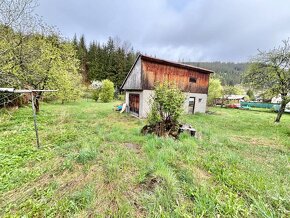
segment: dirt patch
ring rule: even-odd
[[[160,177],[156,176],[149,176],[147,180],[142,184],[142,187],[149,191],[154,191],[156,187],[162,185],[164,183],[164,179]]]
[[[75,165],[75,167],[74,172],[66,171],[58,178],[54,180],[57,181],[60,186],[54,196],[59,197],[59,198],[65,194],[72,192],[74,190],[80,189],[94,180],[94,179],[101,171],[100,167],[96,165],[91,166],[89,170],[88,171],[84,173],[83,170],[83,166],[79,165]]]
[[[245,143],[256,146],[261,146],[275,148],[280,148],[283,147],[279,144],[276,143],[278,142],[270,139],[261,138],[249,137],[239,136],[235,136],[231,138],[233,139],[231,140],[236,141],[243,143]]]
[[[59,169],[63,161],[59,158],[56,158],[54,162],[55,162],[50,172],[43,175],[33,181],[26,184],[21,187],[8,192],[4,194],[3,198],[10,200],[3,202],[3,206],[1,202],[1,207],[6,207],[9,203],[19,204],[23,202],[33,194],[35,190],[39,190],[44,189],[52,182],[56,182],[59,186],[55,193],[54,198],[60,198],[64,195],[69,193],[76,189],[80,189],[81,188],[94,179],[95,176],[99,173],[100,169],[96,166],[91,167],[88,172],[84,173],[83,170],[83,166],[79,165],[75,165],[73,172],[69,171],[59,172]]]
[[[118,121],[119,122],[125,123],[127,124],[135,121],[135,119],[133,117],[124,115],[125,114],[120,114],[119,112],[115,111],[114,112],[114,113],[109,114],[107,118],[105,119],[113,120],[114,122]]]
[[[211,177],[210,173],[202,169],[197,167],[193,167],[193,171],[194,175],[196,178],[198,182],[203,182],[209,180]]]
[[[250,152],[247,152],[243,153],[243,156],[246,156],[244,157],[250,160],[252,160],[260,164],[264,164],[262,165],[266,164],[271,163],[272,159],[269,157],[262,156],[261,154],[257,154]]]
[[[195,138],[196,137],[198,140],[202,140],[203,136],[201,132],[196,132]]]
[[[140,153],[141,151],[141,146],[139,144],[129,143],[124,143],[123,146],[137,153]]]
[[[135,210],[133,212],[134,217],[147,217],[146,214],[146,209],[142,206],[142,202],[140,201],[140,197],[143,190],[141,186],[138,184],[136,185],[131,186],[131,188],[126,192],[125,193],[126,198],[129,199],[130,202],[133,206]]]
[[[53,179],[54,181],[54,174],[56,171],[60,166],[63,160],[63,159],[58,157],[52,160],[51,171],[40,176],[34,180],[25,184],[24,184],[20,187],[14,189],[3,194],[0,198],[0,207],[5,208],[8,204],[13,203],[18,203],[24,200],[32,194],[35,189],[39,189],[39,188],[47,186]],[[40,166],[44,166],[48,162],[42,162],[41,161]],[[33,168],[30,169],[33,170]],[[3,199],[8,199],[6,200]]]

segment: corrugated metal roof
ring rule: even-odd
[[[239,100],[244,98],[246,96],[244,95],[225,95],[225,98],[229,100]]]

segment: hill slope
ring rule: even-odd
[[[243,72],[245,71],[249,64],[250,63],[242,63],[224,62],[189,62],[185,63],[188,64],[213,70],[216,74],[221,80],[223,85],[234,85],[239,84],[243,81],[241,81]]]

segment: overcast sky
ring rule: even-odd
[[[257,49],[266,50],[280,44],[282,40],[290,37],[290,0],[39,0],[39,6],[36,11],[48,24],[57,26],[60,31],[64,36],[72,38],[75,33],[79,35],[84,34],[87,42],[94,40],[105,42],[109,36],[116,37],[129,41],[135,49],[152,56],[177,61],[182,59],[186,61],[246,61],[257,53]]]

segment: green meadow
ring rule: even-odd
[[[17,110],[0,110],[0,217],[177,217],[290,217],[290,207],[290,115],[285,113],[280,124],[274,124],[275,113],[264,111],[247,111],[232,109],[210,108],[210,114],[182,115],[182,122],[191,124],[198,131],[195,138],[183,133],[179,140],[140,135],[140,131],[147,121],[137,119],[127,114],[119,114],[111,109],[118,102],[108,103],[98,103],[84,100],[66,104],[52,103],[42,103],[38,119],[41,148],[36,149],[32,112],[30,107],[24,107]]]

